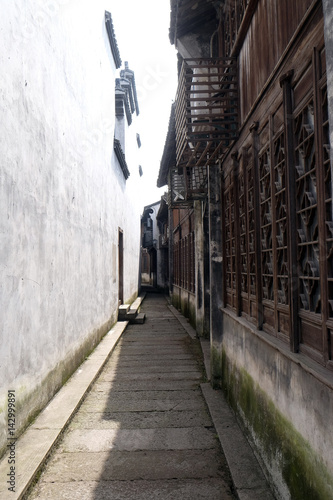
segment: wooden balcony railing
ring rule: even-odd
[[[176,102],[175,115],[176,139],[176,167],[171,172],[171,202],[173,206],[190,204],[194,199],[199,199],[207,195],[207,167],[227,150],[233,140],[237,138],[238,130],[238,91],[237,60],[233,58],[208,58],[206,59],[185,59],[180,73]]]
[[[238,89],[237,60],[233,58],[207,58],[205,59],[184,59],[180,74],[176,102],[175,118],[176,126],[176,156],[177,166],[197,167],[195,166],[205,167],[224,151],[237,136],[238,128]]]

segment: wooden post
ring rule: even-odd
[[[204,281],[205,276],[204,267],[204,240],[205,236],[203,226],[203,202],[197,199],[194,203],[194,221],[195,243],[195,284],[196,306],[196,332],[201,337],[205,336],[204,318],[205,312],[205,299],[204,294],[205,290]]]
[[[261,248],[260,219],[260,204],[259,181],[259,164],[258,155],[259,151],[258,138],[258,133],[259,123],[255,122],[250,128],[252,134],[253,148],[253,159],[254,193],[254,203],[255,225],[255,266],[257,275],[256,292],[256,302],[257,318],[256,325],[258,329],[262,329],[263,321],[262,294],[262,271]]]
[[[208,168],[208,191],[209,213],[209,238],[210,260],[210,331],[211,353],[211,382],[213,387],[220,387],[222,374],[222,349],[223,327],[223,316],[222,312],[223,302],[222,298],[223,294],[222,278],[223,274],[222,243],[222,217],[221,194],[221,184],[220,169],[219,165],[210,165]]]
[[[294,73],[293,70],[287,73],[280,78],[280,84],[283,89],[284,120],[285,126],[286,172],[287,209],[288,225],[288,272],[289,294],[290,320],[290,347],[292,352],[297,352],[299,347],[298,307],[298,284],[297,261],[296,218],[295,173],[294,161],[293,118],[291,81]]]

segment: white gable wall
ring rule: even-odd
[[[48,2],[4,0],[3,11],[7,14],[0,18],[1,47],[0,52],[0,121],[2,125],[0,140],[1,163],[0,170],[0,276],[1,343],[0,364],[0,448],[6,440],[5,398],[8,389],[15,389],[18,404],[17,427],[23,428],[30,417],[41,408],[89,351],[116,320],[118,303],[118,227],[124,232],[124,298],[127,302],[137,294],[140,239],[140,209],[131,202],[140,182],[137,167],[134,163],[136,142],[127,141],[126,147],[130,150],[128,164],[131,174],[126,182],[113,151],[113,142],[115,121],[114,92],[116,71],[104,22],[104,1],[53,0]]]

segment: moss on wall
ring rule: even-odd
[[[183,297],[181,297],[180,300],[180,306],[181,312],[187,319],[189,315],[188,301],[183,299],[185,298]]]
[[[195,300],[195,296],[190,294],[186,291],[179,289],[178,293],[174,288],[174,292],[171,297],[171,302],[174,307],[182,313],[185,317],[189,319],[189,321],[193,328],[196,328],[196,313]]]
[[[171,301],[172,305],[178,310],[180,310],[180,303],[179,296],[176,294],[172,294]]]
[[[250,435],[251,440],[255,441],[256,447],[263,460],[268,466],[268,470],[277,467],[280,472],[293,500],[331,500],[333,496],[333,476],[327,469],[320,458],[293,425],[281,414],[267,395],[244,369],[239,369],[229,361],[226,352],[222,349],[222,387],[229,404],[241,418],[247,431]],[[213,362],[218,362],[218,357],[213,352],[214,357]]]
[[[196,313],[195,304],[194,304],[190,301],[189,300],[188,315],[189,321],[190,323],[193,328],[196,328]]]
[[[211,383],[213,388],[216,389],[221,389],[222,381],[221,375],[222,371],[223,364],[223,359],[220,350],[211,344],[210,356],[211,370]]]
[[[138,293],[136,292],[127,300],[126,300],[125,304],[131,304],[135,301],[138,296]]]
[[[116,322],[114,315],[111,319],[98,329],[79,346],[75,351],[68,355],[66,359],[58,363],[32,391],[25,386],[11,387],[15,390],[16,398],[16,438],[18,438],[24,431],[35,419],[42,410],[58,391],[62,387],[96,347],[100,341]],[[0,444],[0,458],[5,454],[7,450],[5,438],[5,433],[4,438]],[[6,412],[7,408],[0,408]]]

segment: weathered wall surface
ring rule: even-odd
[[[332,454],[333,438],[327,426],[331,419],[333,408],[333,376],[323,369],[322,375],[315,364],[300,354],[294,355],[276,341],[264,333],[252,330],[245,321],[225,311],[223,342],[221,347],[222,361],[222,386],[229,402],[241,418],[253,443],[260,454],[280,498],[298,500],[305,498],[330,499],[333,495],[333,458]]]
[[[5,0],[3,7],[6,14],[0,19],[1,49],[0,121],[3,125],[0,140],[1,161],[0,174],[0,301],[1,318],[0,391],[0,449],[6,439],[5,400],[7,390],[15,388],[17,401],[17,428],[24,426],[84,358],[87,353],[116,320],[118,301],[118,226],[124,231],[124,301],[136,295],[138,279],[140,218],[139,210],[131,201],[138,182],[136,176],[137,168],[128,161],[132,176],[126,181],[113,153],[115,66],[105,28],[103,2],[54,0],[49,2]]]
[[[173,285],[173,293],[171,299],[172,305],[178,309],[185,317],[189,319],[190,324],[194,327],[196,327],[196,299],[194,294],[186,290],[175,285]]]

